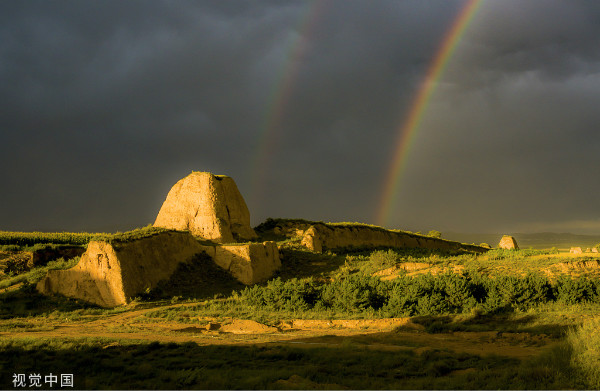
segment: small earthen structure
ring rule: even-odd
[[[571,247],[570,249],[570,253],[573,254],[582,254],[583,252],[581,247]]]
[[[511,236],[507,235],[504,235],[498,245],[499,248],[504,249],[518,250],[519,248],[515,238]]]
[[[154,226],[177,230],[188,230],[194,235],[218,242],[225,243],[239,242],[254,239],[258,236],[250,226],[250,216],[248,208],[233,179],[223,175],[216,175],[206,172],[194,172],[176,183],[169,192],[157,216]]]

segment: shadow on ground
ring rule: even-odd
[[[560,338],[564,337],[571,326],[555,324],[535,324],[535,321],[539,315],[533,315],[515,316],[515,313],[505,313],[483,314],[476,314],[462,319],[456,316],[438,315],[416,316],[411,318],[412,322],[424,326],[427,333],[445,333],[461,331],[477,331],[520,332],[538,335],[543,334],[553,338]]]
[[[200,346],[194,343],[140,343],[124,340],[97,339],[71,340],[3,341],[0,347],[0,386],[4,389],[13,388],[13,374],[53,374],[73,373],[75,389],[102,389],[107,388],[136,389],[386,389],[529,389],[584,388],[570,366],[570,354],[568,350],[554,351],[526,361],[499,355],[481,355],[442,349],[417,350],[411,347],[402,349],[375,349],[369,346],[366,339],[325,336],[316,338],[257,345],[220,345]]]

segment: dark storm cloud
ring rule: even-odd
[[[381,186],[395,146],[397,129],[441,40],[463,4],[459,1],[325,1],[314,3],[295,1],[196,1],[30,2],[0,3],[0,159],[3,189],[0,193],[0,229],[55,229],[106,230],[125,229],[151,223],[171,184],[194,169],[231,175],[248,199],[251,186],[252,163],[283,78],[292,78],[266,176],[265,198],[249,205],[255,224],[269,215],[371,222],[380,199]],[[456,51],[429,106],[408,158],[396,208],[389,222],[406,229],[489,230],[569,226],[590,231],[598,219],[593,196],[599,189],[593,179],[600,139],[596,131],[600,85],[599,7],[596,2],[539,2],[485,1]]]
[[[244,149],[253,136],[248,130],[257,121],[264,98],[253,83],[262,45],[269,46],[281,27],[277,23],[286,25],[294,15],[284,6],[272,24],[267,8],[229,18],[225,8],[211,3],[128,2],[98,3],[67,2],[9,3],[13,8],[3,12],[1,65],[3,85],[0,95],[3,111],[2,161],[6,170],[4,180],[11,193],[3,204],[24,205],[20,208],[7,208],[2,220],[26,228],[31,225],[45,227],[54,219],[56,228],[62,226],[63,212],[72,201],[82,210],[91,207],[89,195],[99,201],[98,211],[86,211],[98,218],[90,223],[84,215],[76,227],[84,230],[87,224],[100,226],[105,211],[115,206],[113,221],[127,213],[119,208],[119,199],[140,197],[157,186],[157,175],[169,174],[168,181],[173,181],[173,169],[183,175],[193,169],[227,171],[244,164]],[[146,209],[131,210],[132,219],[120,225],[147,223],[160,205],[161,195],[141,203]],[[118,223],[107,221],[105,228]]]
[[[506,79],[525,72],[533,72],[548,81],[561,81],[575,74],[596,73],[598,68],[594,65],[600,60],[600,50],[597,37],[600,11],[600,5],[594,1],[580,2],[541,1],[521,2],[509,1],[503,2],[485,2],[471,27],[474,33],[467,36],[464,43],[465,48],[457,58],[453,60],[455,71],[467,66],[471,72],[460,78],[460,72],[449,72],[444,79],[466,85],[477,82],[473,87],[481,87],[483,83],[498,83]]]

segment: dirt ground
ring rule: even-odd
[[[408,318],[345,320],[311,320],[293,319],[282,321],[274,325],[265,325],[255,321],[230,318],[205,318],[191,319],[192,323],[164,322],[142,316],[155,308],[139,309],[113,315],[83,317],[79,320],[29,319],[27,327],[14,327],[9,331],[0,332],[1,339],[33,338],[67,338],[100,337],[120,340],[174,342],[194,342],[200,345],[265,345],[292,345],[299,347],[335,346],[352,344],[378,350],[401,350],[412,349],[419,353],[435,349],[482,355],[492,354],[523,359],[538,355],[560,341],[544,334],[515,333],[491,331],[471,332],[427,333],[422,325],[414,323]],[[177,304],[169,307],[181,307],[187,304]]]

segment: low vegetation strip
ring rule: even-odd
[[[47,244],[52,244],[56,245],[60,244],[73,245],[87,245],[90,241],[97,240],[106,241],[112,243],[127,242],[152,236],[162,232],[168,231],[167,229],[149,226],[128,231],[115,233],[57,232],[22,232],[0,231],[0,249],[9,250],[30,250],[36,248],[40,248]]]
[[[88,233],[60,232],[22,232],[0,231],[0,245],[33,246],[37,244],[53,243],[58,244],[85,245],[96,236],[100,234]]]
[[[211,300],[182,308],[156,309],[145,314],[146,318],[166,319],[186,323],[205,316],[227,316],[256,320],[268,323],[287,318],[322,319],[388,318],[414,316],[430,316],[464,314],[504,314],[517,312],[521,313],[543,306],[554,305],[567,307],[600,302],[600,281],[586,278],[572,278],[564,277],[553,282],[542,276],[531,274],[522,277],[516,276],[490,277],[482,275],[464,275],[448,273],[439,275],[424,274],[413,277],[404,276],[392,281],[384,281],[368,275],[354,274],[331,281],[325,281],[312,278],[282,280],[278,278],[270,281],[264,286],[255,285],[233,293],[230,297],[218,300]],[[430,332],[440,325],[432,324]]]
[[[91,240],[98,240],[105,241],[109,243],[114,244],[129,242],[153,236],[163,232],[171,231],[168,229],[158,227],[147,226],[145,227],[139,228],[132,230],[123,232],[119,232],[112,234],[96,234]]]

